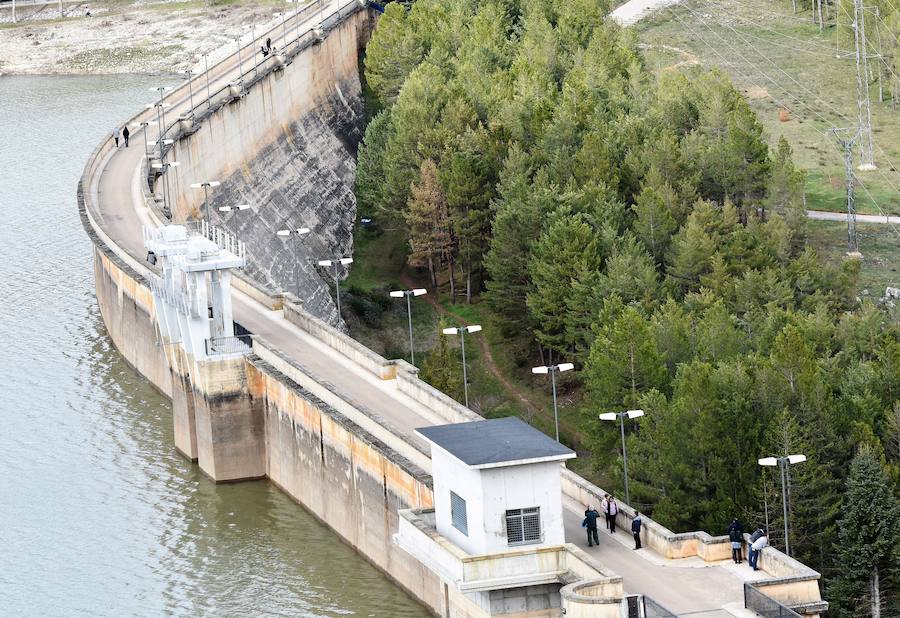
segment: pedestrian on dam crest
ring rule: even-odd
[[[122,131],[122,136],[124,139],[124,143],[126,148],[127,148],[129,144],[129,140],[130,132],[127,126],[125,126]]]
[[[120,131],[121,130],[117,127],[116,127],[113,132],[113,137],[117,148],[119,147]]]
[[[583,522],[583,526],[587,529],[588,545],[591,548],[594,544],[599,545],[599,540],[597,522],[600,516],[599,512],[591,506],[588,505]]]

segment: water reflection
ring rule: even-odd
[[[147,89],[161,78],[107,76],[68,78],[0,78],[0,171],[0,208],[4,218],[0,239],[0,340],[6,344],[0,358],[0,544],[0,595],[3,614],[45,616],[241,615],[422,617],[427,613],[305,511],[265,481],[217,486],[174,450],[170,404],[122,360],[106,336],[94,297],[89,244],[81,228],[75,205],[75,186],[84,161],[102,134],[152,97]]]

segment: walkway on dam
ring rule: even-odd
[[[638,552],[631,550],[631,536],[624,531],[615,537],[602,533],[599,547],[588,549],[580,523],[585,505],[566,504],[566,538],[595,556],[612,571],[623,576],[626,592],[647,594],[663,605],[680,614],[702,612],[707,616],[732,615],[743,616],[754,615],[742,609],[742,583],[754,573],[745,565],[706,565],[698,559],[666,560],[647,548]],[[425,407],[399,392],[393,381],[383,381],[286,320],[280,311],[273,311],[235,290],[233,295],[234,319],[255,334],[272,343],[293,361],[332,386],[334,392],[343,398],[362,405],[384,419],[420,451],[428,453],[425,442],[414,433],[415,428],[445,421]],[[131,146],[113,151],[99,166],[85,189],[92,193],[99,210],[93,214],[110,238],[141,263],[145,258],[141,227],[153,223],[141,193],[141,165],[144,154],[144,136],[137,130],[130,138]],[[237,78],[238,62],[227,61],[213,69],[212,87],[216,89]],[[188,111],[188,101],[174,100],[166,113],[173,118]],[[277,47],[282,46],[279,28],[270,33]],[[326,15],[338,5],[332,1],[324,10]],[[309,28],[316,21],[311,19],[302,24],[301,29]],[[156,138],[155,130],[150,128],[148,142]],[[736,608],[730,615],[722,611],[721,607]]]

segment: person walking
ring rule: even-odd
[[[114,129],[113,136],[116,147],[117,148],[119,147],[120,131],[121,130],[117,127]]]
[[[759,555],[762,549],[768,546],[768,538],[767,533],[764,529],[761,535],[751,544],[750,555],[748,561],[749,565],[752,567],[754,571],[758,571],[758,563]]]
[[[633,535],[635,543],[634,550],[638,550],[642,548],[641,540],[640,536],[642,524],[642,519],[640,513],[636,511],[633,519],[631,523],[631,528]]]
[[[587,529],[588,545],[590,548],[595,544],[599,545],[599,541],[597,525],[597,521],[601,514],[593,507],[589,506],[585,512],[585,517],[583,521],[583,526]]]
[[[742,563],[742,554],[743,532],[742,526],[737,518],[734,518],[728,528],[728,532],[731,543],[733,561],[737,564]]]
[[[610,527],[609,519],[609,515],[608,502],[610,497],[609,494],[605,494],[602,500],[600,505],[600,509],[604,516],[606,528],[608,532]]]
[[[608,500],[609,526],[609,532],[614,535],[616,528],[616,518],[618,511],[617,503],[614,498],[610,496]]]
[[[127,148],[129,144],[129,140],[130,132],[127,126],[125,126],[122,131],[122,136],[124,139],[124,143],[126,148]]]

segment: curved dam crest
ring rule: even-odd
[[[110,337],[129,363],[172,399],[175,447],[217,483],[266,478],[286,492],[437,616],[555,618],[563,610],[570,617],[618,618],[630,603],[619,567],[629,574],[628,592],[644,595],[657,591],[687,612],[699,599],[719,609],[740,600],[745,580],[721,566],[731,555],[729,539],[698,532],[676,534],[646,517],[642,529],[647,552],[637,555],[604,538],[604,563],[588,552],[578,525],[584,505],[599,504],[604,492],[558,463],[545,466],[544,485],[513,460],[519,487],[546,502],[553,531],[535,545],[507,546],[502,514],[485,522],[497,543],[492,551],[464,550],[443,522],[448,519],[446,486],[436,482],[448,468],[433,464],[434,447],[416,429],[484,419],[417,378],[417,370],[404,361],[384,359],[346,335],[336,323],[326,286],[308,264],[350,249],[355,207],[352,194],[353,152],[360,135],[358,50],[371,32],[375,17],[360,3],[331,2],[325,19],[303,11],[296,15],[297,39],[276,28],[270,32],[279,51],[245,72],[240,56],[227,58],[209,71],[216,79],[215,97],[192,110],[185,85],[165,96],[178,122],[163,136],[175,140],[152,157],[179,163],[155,182],[156,194],[167,194],[175,222],[200,215],[205,196],[191,184],[217,180],[210,210],[247,198],[252,208],[220,219],[238,237],[205,226],[193,236],[182,226],[164,226],[165,215],[143,180],[140,152],[115,150],[109,139],[99,145],[87,164],[78,192],[83,224],[93,242],[97,301]],[[819,574],[773,549],[760,556],[764,575],[746,584],[815,616],[824,608],[818,589]],[[284,227],[312,227],[315,220],[317,241],[300,240],[292,251],[273,232]],[[627,530],[636,512],[622,503],[616,519]],[[232,336],[237,324],[253,335],[249,348]],[[149,248],[160,258],[156,264],[144,260]],[[300,279],[299,297],[289,289],[293,278]],[[140,112],[132,121],[145,122],[153,112]],[[247,261],[249,276],[233,272]],[[549,438],[522,423],[539,441]],[[471,520],[484,513],[475,501]]]

